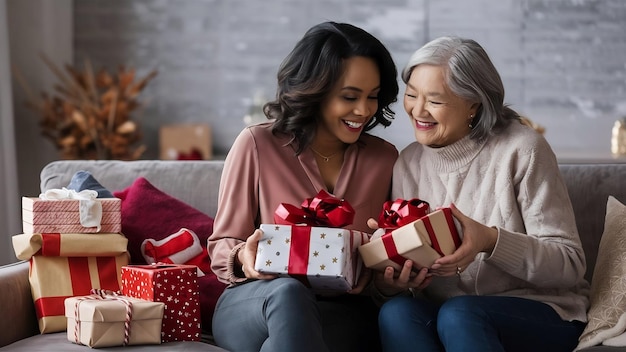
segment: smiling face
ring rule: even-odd
[[[378,109],[378,93],[380,89],[380,76],[378,67],[372,59],[361,57],[353,57],[345,60],[345,71],[321,105],[322,120],[318,127],[314,146],[319,150],[331,150],[338,145],[355,143],[365,127]]]
[[[478,108],[479,104],[468,101],[452,93],[445,84],[444,67],[422,64],[414,68],[408,80],[404,98],[404,107],[413,124],[416,140],[421,144],[433,147],[441,147],[449,145],[461,139],[470,133],[469,125]]]

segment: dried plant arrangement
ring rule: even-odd
[[[61,83],[54,86],[54,94],[41,93],[41,101],[36,99],[18,70],[14,69],[14,75],[27,94],[28,100],[26,104],[40,115],[40,124],[43,136],[51,140],[60,152],[63,159],[137,160],[145,150],[145,145],[137,145],[143,139],[138,123],[131,119],[131,113],[141,106],[137,98],[150,80],[156,76],[157,70],[150,71],[144,78],[137,78],[134,69],[120,66],[114,75],[103,69],[94,72],[89,61],[85,60],[84,69],[78,70],[67,64],[64,72],[43,54],[42,59]]]

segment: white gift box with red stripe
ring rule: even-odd
[[[452,254],[461,243],[461,235],[449,208],[442,208],[423,217],[372,240],[358,249],[366,267],[381,270],[389,266],[393,267],[397,270],[400,270],[405,260],[411,259],[416,267],[430,267],[435,260],[445,255]]]
[[[94,348],[129,345],[156,344],[161,344],[161,329],[164,306],[162,302],[155,302],[123,296],[103,296],[95,294],[93,295],[72,297],[65,300],[64,304],[67,321],[67,337],[69,341]]]
[[[57,332],[66,330],[66,321],[64,309],[64,302],[66,298],[77,296],[88,295],[92,289],[102,289],[119,291],[121,283],[121,267],[128,264],[129,257],[127,251],[128,240],[121,234],[100,234],[96,236],[81,234],[22,234],[11,237],[17,259],[30,260],[30,269],[29,282],[41,333]]]
[[[164,265],[160,264],[152,265],[127,265],[122,268],[122,282],[121,291],[123,295],[157,302],[163,302],[165,305],[162,326],[162,342],[181,341],[199,341],[201,337],[201,316],[199,298],[199,288],[197,280],[197,267],[193,265],[171,264]]]
[[[333,291],[338,292],[347,292],[355,286],[359,276],[362,264],[358,256],[357,248],[362,244],[368,241],[368,234],[358,231],[339,228],[319,227],[300,225],[289,225],[261,224],[260,228],[264,234],[258,245],[255,267],[258,272],[279,274],[284,277],[294,277],[300,280],[314,291],[321,293]]]
[[[100,223],[100,228],[96,227],[86,227],[81,224],[80,219],[80,200],[76,199],[42,199],[34,197],[22,197],[22,215],[23,233],[121,233],[121,199],[117,198],[99,198],[94,201],[101,203],[102,207],[102,213]]]

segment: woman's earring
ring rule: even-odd
[[[469,116],[470,118],[469,128],[472,129],[474,128],[473,122],[474,120],[473,121],[474,117],[474,116],[473,114]]]

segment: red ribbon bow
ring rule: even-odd
[[[385,233],[381,238],[386,252],[389,259],[400,266],[402,266],[406,258],[399,254],[394,241],[390,233],[396,229],[428,215],[429,211],[429,203],[416,198],[408,200],[398,199],[394,201],[388,201],[384,203],[383,208],[379,216],[378,223],[379,227],[385,229]]]
[[[282,203],[277,207],[274,216],[275,223],[285,225],[305,224],[310,226],[329,227],[333,227],[340,228],[352,224],[354,218],[355,212],[351,205],[346,201],[329,194],[325,190],[321,190],[314,198],[308,198],[303,201],[300,208],[290,204]]]
[[[385,233],[389,233],[393,230],[426,216],[429,212],[429,203],[419,199],[414,198],[409,200],[397,199],[394,201],[388,201],[384,203],[383,208],[379,216],[378,223],[379,227],[385,229]]]

